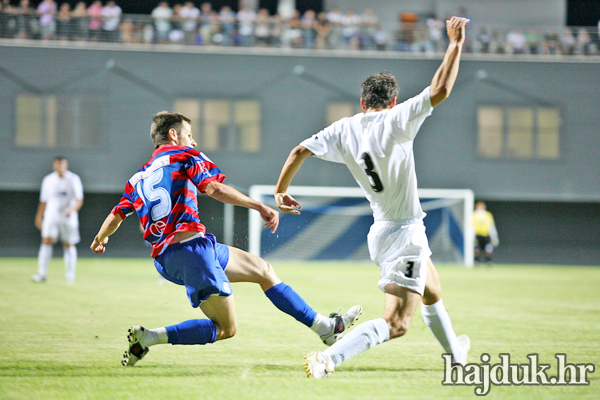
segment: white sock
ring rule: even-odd
[[[331,318],[322,315],[318,313],[317,314],[310,328],[314,331],[320,336],[327,334],[332,331],[333,326],[333,322]]]
[[[38,276],[42,277],[46,277],[49,263],[52,256],[53,250],[53,246],[48,244],[41,244],[38,254]]]
[[[383,318],[379,318],[365,322],[359,325],[322,353],[327,357],[331,359],[336,366],[361,353],[377,345],[389,340],[389,329],[387,323]]]
[[[160,328],[152,329],[146,329],[147,333],[141,342],[142,345],[147,347],[158,344],[168,344],[168,336],[165,326]]]
[[[450,318],[445,308],[441,299],[433,305],[426,305],[422,303],[421,310],[425,323],[441,345],[446,353],[452,353],[454,360],[462,360],[464,357],[463,350],[460,345],[454,332]]]
[[[65,267],[66,271],[66,278],[67,282],[74,282],[75,278],[75,272],[77,260],[77,250],[75,246],[63,247],[64,254],[63,258],[64,258]]]

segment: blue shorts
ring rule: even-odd
[[[218,243],[214,235],[208,233],[203,237],[180,243],[169,245],[163,253],[155,258],[154,264],[158,272],[166,279],[179,285],[184,285],[192,306],[197,307],[212,295],[227,296],[232,294],[230,283],[224,271],[229,261],[229,248],[225,245]]]

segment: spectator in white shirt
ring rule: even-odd
[[[524,54],[526,49],[526,45],[527,41],[525,36],[520,29],[516,28],[508,33],[506,40],[512,50],[513,54]]]
[[[114,42],[118,41],[119,35],[119,30],[118,30],[122,13],[121,8],[112,1],[108,1],[105,7],[104,5],[102,12],[103,22],[103,28],[106,41],[110,42]]]
[[[159,43],[164,43],[167,41],[169,33],[171,29],[171,19],[173,12],[166,1],[163,1],[153,10],[151,15],[153,19],[155,24],[156,34],[156,41]]]
[[[238,28],[240,39],[240,44],[243,46],[251,46],[253,41],[253,37],[252,37],[254,29],[253,25],[256,18],[256,13],[248,7],[244,5],[241,9],[237,14]]]
[[[195,34],[200,14],[200,10],[194,6],[193,2],[189,1],[184,4],[179,13],[182,20],[182,24],[181,27],[184,34],[184,40],[186,44],[195,44]]]
[[[443,31],[445,28],[445,23],[439,19],[436,15],[434,15],[426,20],[426,24],[428,29],[429,39],[435,51],[442,51],[444,46],[443,39]]]

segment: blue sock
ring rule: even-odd
[[[204,344],[216,342],[216,336],[217,332],[215,323],[208,319],[195,319],[182,322],[165,328],[168,335],[168,341],[170,344],[187,345]]]
[[[290,315],[308,327],[311,327],[317,314],[291,287],[282,282],[266,290],[265,294],[278,309]]]

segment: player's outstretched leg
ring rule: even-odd
[[[407,332],[415,310],[419,303],[421,297],[417,292],[392,284],[386,285],[385,310],[383,317],[365,322],[359,325],[345,336],[323,352],[313,352],[305,354],[305,361],[304,366],[308,378],[322,378],[330,376],[335,367],[355,356],[390,339],[402,336]]]
[[[422,315],[425,323],[436,338],[446,353],[452,354],[455,363],[465,364],[468,352],[470,348],[470,341],[467,335],[462,335],[460,341],[455,333],[449,316],[444,306],[441,296],[441,288],[439,276],[431,260],[428,260],[428,268],[427,279],[421,309]]]
[[[141,326],[135,326],[129,329],[128,337],[129,347],[123,356],[122,366],[133,366],[149,352],[149,347],[158,344],[189,345],[201,345],[229,338],[235,335],[237,328],[233,295],[227,297],[211,296],[199,306],[210,319],[197,319],[185,321],[175,325],[153,329],[147,329]]]
[[[231,282],[251,282],[259,284],[271,302],[281,311],[293,317],[317,333],[326,345],[330,345],[343,336],[347,330],[358,318],[362,311],[362,307],[357,305],[348,310],[345,314],[341,315],[339,311],[326,317],[314,311],[298,293],[279,279],[271,265],[261,258],[236,248],[229,246],[229,261],[225,273]]]

